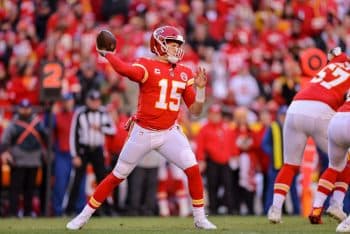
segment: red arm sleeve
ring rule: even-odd
[[[185,103],[188,108],[195,102],[195,93],[194,88],[191,84],[190,86],[187,86],[185,90],[183,95],[183,99]]]
[[[137,82],[143,83],[147,78],[147,74],[148,74],[146,70],[143,66],[131,65],[124,62],[117,56],[112,54],[107,54],[105,57],[109,62],[112,66],[114,70],[120,74],[120,75],[128,77],[131,80]]]

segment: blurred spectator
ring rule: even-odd
[[[86,173],[86,168],[88,163],[92,164],[98,184],[103,179],[106,173],[106,168],[105,168],[103,151],[104,143],[104,135],[115,135],[116,130],[113,122],[106,110],[101,104],[101,95],[99,91],[95,90],[90,90],[86,97],[86,105],[82,106],[76,110],[73,116],[70,132],[69,140],[70,146],[70,151],[75,169],[75,174],[71,192],[66,210],[66,214],[71,214],[78,210],[75,209],[75,205],[77,201],[82,179]]]
[[[258,112],[258,120],[250,125],[254,133],[257,143],[257,147],[255,148],[255,152],[257,160],[257,190],[256,197],[259,202],[263,205],[267,195],[268,173],[268,169],[270,162],[269,156],[264,152],[261,146],[263,139],[265,133],[272,121],[273,117],[271,113],[266,107]],[[262,184],[258,182],[260,174],[262,177]],[[258,209],[257,212],[261,212]]]
[[[235,207],[236,209],[240,207],[240,204],[245,204],[247,208],[247,212],[251,215],[254,214],[254,199],[256,188],[255,176],[257,168],[256,149],[258,142],[255,134],[252,130],[249,125],[249,110],[245,107],[237,107],[234,112],[234,120],[236,124],[235,133],[236,138],[235,139],[236,146],[238,147],[238,159],[235,166],[233,164],[234,161],[231,161],[231,166],[233,175],[234,193],[232,194],[237,194]]]
[[[340,28],[339,27],[340,32],[339,36],[340,35],[345,44],[345,46],[346,50],[344,50],[348,55],[350,51],[350,12],[349,10],[345,16],[344,17],[344,21],[343,19],[342,24]]]
[[[69,139],[70,129],[74,112],[74,104],[75,104],[73,95],[70,93],[68,93],[63,96],[62,105],[58,113],[54,115],[53,125],[54,141],[54,172],[55,182],[53,187],[52,202],[53,210],[55,216],[61,216],[64,210],[64,206],[63,201],[66,194],[67,196],[67,191],[71,173],[72,167],[72,156],[70,153],[69,143]],[[80,186],[79,198],[77,202],[76,206],[79,211],[84,205],[85,197],[85,187],[83,183]]]
[[[110,95],[110,100],[107,106],[107,110],[111,117],[114,124],[116,128],[116,135],[105,135],[105,148],[106,160],[107,160],[106,164],[108,172],[112,171],[118,159],[120,153],[124,144],[124,143],[128,136],[128,132],[125,128],[126,124],[128,120],[128,116],[125,112],[124,102],[121,94],[117,92],[113,91]],[[119,187],[114,190],[112,195],[113,199],[113,207],[115,212],[120,212],[122,208],[119,205]]]
[[[241,67],[240,66],[240,71],[235,76],[231,77],[230,81],[229,82],[229,92],[231,92],[233,96],[234,100],[235,103],[239,106],[250,106],[255,98],[260,95],[259,94],[259,89],[257,81],[254,77],[250,74],[249,69],[247,64],[246,64]]]
[[[185,175],[182,170],[172,163],[167,161],[164,157],[161,157],[159,162],[158,179],[157,183],[158,187],[157,192],[157,197],[159,216],[165,217],[176,214],[182,217],[187,217],[191,213],[188,193],[187,187],[185,183]]]
[[[96,70],[96,67],[94,58],[89,57],[82,61],[81,62],[81,63],[79,71],[77,72],[77,76],[79,80],[81,87],[81,91],[77,96],[77,104],[80,105],[84,105],[85,101],[87,98],[87,94],[92,90],[96,90],[101,91],[103,85],[105,81],[105,79],[104,74]]]
[[[103,20],[109,20],[112,16],[117,15],[122,15],[125,17],[127,17],[129,12],[129,7],[130,1],[126,0],[104,0],[102,2],[100,10],[101,10],[100,14],[101,14]],[[143,7],[142,8],[142,4],[137,10],[141,13],[147,9]]]
[[[47,33],[49,34],[53,31],[57,30],[57,29],[61,30],[65,33],[72,35],[77,30],[78,22],[70,5],[65,1],[58,1],[56,11],[52,14],[50,16],[47,22]]]
[[[290,59],[290,60],[284,62],[283,69],[283,74],[275,80],[274,80],[272,88],[272,94],[275,101],[280,105],[289,105],[293,99],[295,95],[300,89],[301,72],[299,68],[294,60]]]
[[[323,31],[321,32],[319,36],[315,38],[316,47],[317,47],[324,51],[329,51],[333,48],[334,48],[338,46],[342,48],[342,51],[346,51],[345,44],[345,43],[340,35],[340,31],[339,28],[340,24],[339,19],[335,18],[337,17],[331,14],[327,14],[327,21]]]
[[[221,107],[215,103],[209,109],[207,123],[203,125],[198,134],[196,142],[197,145],[196,154],[200,167],[201,171],[205,173],[207,181],[209,200],[209,209],[211,214],[218,214],[218,209],[220,205],[224,205],[228,210],[231,213],[233,209],[232,194],[232,186],[230,170],[228,163],[231,156],[237,154],[237,149],[233,143],[234,141],[233,131],[222,121]],[[221,186],[224,188],[223,204],[219,204],[220,199],[218,191]]]
[[[41,160],[45,151],[46,141],[48,138],[46,130],[43,125],[40,117],[34,114],[32,108],[30,101],[27,99],[22,99],[18,105],[18,111],[16,115],[5,130],[2,136],[2,144],[4,153],[1,155],[2,163],[11,165],[10,202],[10,216],[36,216],[32,209],[32,201],[36,186],[36,181],[38,169],[41,165]],[[19,198],[22,193],[24,200],[24,209],[23,214],[19,213]]]
[[[38,40],[44,40],[46,36],[46,24],[52,12],[52,8],[50,5],[50,1],[47,0],[37,1],[37,7],[35,17],[35,24],[38,38],[40,39]]]

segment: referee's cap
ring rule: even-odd
[[[88,98],[93,100],[100,99],[101,97],[101,93],[97,90],[92,90],[88,92],[87,97]]]

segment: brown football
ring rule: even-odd
[[[101,50],[114,51],[116,47],[116,40],[115,36],[109,31],[107,30],[103,30],[99,32],[96,38],[96,44],[97,48]]]

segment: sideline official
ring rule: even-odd
[[[106,171],[104,163],[103,147],[104,145],[105,135],[113,135],[117,132],[115,126],[110,116],[101,102],[101,95],[97,90],[93,90],[88,93],[86,100],[86,105],[79,108],[75,111],[72,122],[70,132],[70,151],[72,156],[73,164],[75,168],[75,176],[66,212],[68,214],[76,212],[74,206],[75,206],[79,191],[79,189],[82,179],[86,172],[86,168],[88,163],[92,164],[96,178],[98,183],[104,178]]]

